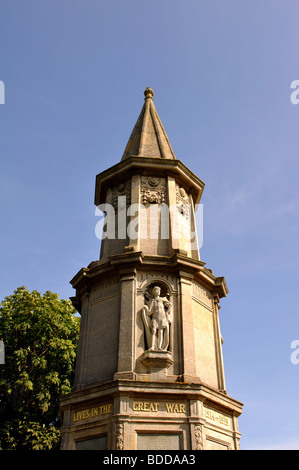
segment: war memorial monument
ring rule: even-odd
[[[144,93],[145,101],[120,162],[96,176],[95,203],[106,215],[101,246],[100,259],[81,269],[71,281],[75,294],[71,301],[82,317],[74,383],[71,393],[62,397],[60,407],[62,427],[61,449],[72,450],[96,449],[105,450],[238,450],[240,437],[238,420],[243,404],[229,396],[226,390],[219,319],[219,301],[229,293],[224,277],[216,277],[200,258],[195,216],[205,184],[175,156],[168,138],[155,108],[152,88],[147,88]]]

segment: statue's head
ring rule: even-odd
[[[154,286],[152,290],[153,295],[156,296],[160,296],[161,291],[160,287],[156,286]]]

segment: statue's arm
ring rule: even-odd
[[[143,307],[144,312],[148,315],[150,314],[150,310],[148,306],[148,305],[145,304]]]

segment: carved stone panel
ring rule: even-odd
[[[196,300],[212,309],[212,296],[210,292],[205,288],[198,283],[193,281],[192,286],[192,294],[193,296]]]
[[[131,203],[131,179],[127,179],[112,188],[112,205],[117,213],[118,209],[118,197],[122,196],[126,197],[126,207],[128,207]]]
[[[101,437],[89,439],[81,441],[76,442],[76,450],[107,450],[107,436],[101,436]]]
[[[176,185],[176,201],[177,209],[178,213],[185,216],[186,220],[189,220],[190,214],[190,204],[189,197],[187,193],[183,187],[180,187],[177,183]]]
[[[180,441],[180,434],[165,434],[149,433],[145,434],[138,434],[137,443],[137,450],[178,450],[181,448]]]
[[[119,277],[114,277],[109,279],[102,281],[99,285],[95,287],[93,292],[92,299],[91,303],[93,304],[101,301],[107,297],[114,295],[118,295],[119,293],[120,280]]]
[[[142,176],[141,181],[141,202],[143,205],[152,204],[159,204],[166,203],[167,201],[166,182],[165,178]]]

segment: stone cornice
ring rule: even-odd
[[[199,204],[203,190],[205,185],[190,169],[179,160],[175,159],[176,160],[149,157],[131,156],[104,171],[96,175],[95,206],[105,202],[105,196],[108,188],[112,185],[116,185],[134,174],[148,174],[168,176],[167,175],[175,177],[180,184],[184,186],[185,190],[191,194],[193,199],[194,204]]]
[[[135,395],[141,397],[146,394],[163,397],[163,395],[171,394],[178,397],[187,395],[189,399],[199,399],[208,405],[212,403],[215,407],[215,402],[221,408],[225,408],[227,412],[229,409],[235,416],[239,416],[242,412],[243,403],[232,398],[228,395],[203,383],[198,384],[182,382],[160,382],[149,382],[134,380],[118,379],[99,384],[90,384],[86,387],[66,395],[61,398],[61,408],[68,408],[72,405],[83,401],[91,401],[108,395],[112,398],[118,396],[119,393],[126,393],[130,396]]]
[[[224,277],[216,277],[211,270],[206,268],[204,262],[190,258],[179,253],[175,253],[172,257],[160,256],[145,256],[142,252],[132,251],[115,255],[109,257],[109,261],[105,263],[101,263],[101,261],[94,261],[86,268],[82,268],[70,282],[73,288],[83,291],[88,287],[89,283],[102,278],[106,278],[114,275],[124,268],[152,269],[171,270],[175,274],[179,276],[180,271],[186,272],[194,276],[194,279],[208,289],[211,293],[219,296],[219,298],[226,297],[228,290],[226,282]]]

